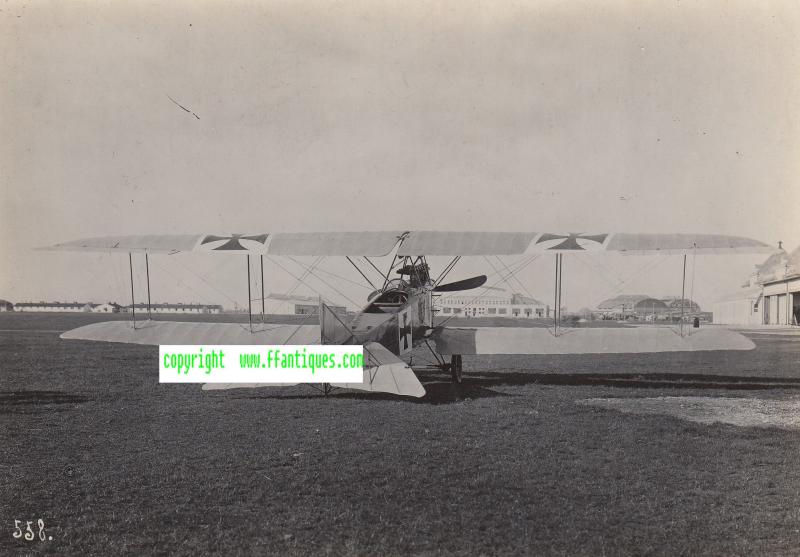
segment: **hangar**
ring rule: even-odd
[[[673,321],[680,320],[682,316],[685,321],[697,315],[702,319],[709,319],[707,312],[703,312],[699,304],[687,298],[683,300],[679,297],[669,296],[657,298],[639,294],[637,295],[621,295],[605,300],[598,305],[595,314],[604,319],[613,319],[660,320],[669,320]]]
[[[603,318],[610,319],[624,318],[634,314],[634,310],[637,304],[650,298],[649,296],[641,294],[628,294],[621,295],[605,300],[598,304],[596,313]]]
[[[741,325],[800,325],[800,246],[792,252],[788,254],[784,251],[772,255],[760,265],[758,265],[746,284],[741,289],[714,302],[714,323]]]
[[[644,318],[648,320],[663,320],[668,318],[669,314],[669,306],[664,301],[653,298],[647,298],[637,302],[634,306],[634,313],[637,317]]]
[[[800,321],[800,246],[790,254],[785,256],[778,262],[762,272],[761,281],[763,288],[763,323],[779,325],[798,325]]]

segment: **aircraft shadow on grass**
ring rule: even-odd
[[[29,391],[0,391],[0,414],[29,413],[45,409],[49,411],[68,410],[79,404],[87,402],[91,399],[85,395],[55,391],[43,391],[31,390]]]
[[[451,383],[449,374],[421,371],[419,375],[426,389],[426,395],[418,399],[378,393],[366,393],[336,390],[331,394],[336,398],[374,400],[403,400],[419,404],[448,404],[470,399],[517,396],[513,393],[497,391],[496,387],[539,385],[568,386],[594,386],[639,389],[666,389],[749,390],[800,389],[800,379],[786,378],[685,373],[561,373],[513,371],[494,372],[490,371],[476,371],[465,374],[463,383],[459,385]],[[304,386],[299,386],[290,395],[268,394],[241,396],[235,398],[294,399],[309,399],[323,396]]]
[[[472,371],[465,376],[463,384],[453,384],[448,373],[422,370],[420,375],[426,390],[426,395],[420,399],[379,393],[367,393],[344,390],[334,390],[331,396],[338,399],[379,400],[394,401],[403,400],[417,404],[448,404],[470,399],[517,396],[512,392],[501,392],[495,388],[535,385],[564,386],[593,386],[638,389],[762,390],[777,389],[800,389],[800,378],[764,377],[685,373],[558,373],[519,371]],[[84,394],[53,391],[0,391],[0,414],[28,413],[40,411],[65,411],[92,399]],[[269,391],[244,395],[234,390],[229,396],[238,399],[308,399],[321,398],[323,394],[304,384],[287,391]]]

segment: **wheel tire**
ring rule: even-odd
[[[458,384],[462,383],[462,355],[452,355],[451,358],[450,369],[453,383]]]

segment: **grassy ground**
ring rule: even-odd
[[[421,373],[428,395],[419,401],[386,396],[340,393],[325,399],[304,388],[203,392],[196,386],[157,384],[157,347],[62,341],[54,331],[86,323],[92,316],[0,315],[0,519],[0,554],[20,552],[86,555],[171,553],[266,554],[690,554],[798,554],[800,544],[800,432],[788,430],[700,424],[658,415],[634,415],[574,403],[591,397],[716,396],[787,399],[800,396],[800,337],[753,334],[758,349],[751,352],[635,355],[465,358],[466,385],[456,390],[441,373]],[[50,542],[13,540],[13,521],[42,517]]]

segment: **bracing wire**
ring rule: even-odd
[[[305,282],[305,278],[309,275],[307,269],[299,277],[289,270],[277,260],[265,254],[265,257],[295,279],[295,282],[291,288],[287,291],[286,295],[289,296],[302,284],[319,294],[316,289],[312,287]],[[315,267],[324,257],[319,256],[312,264],[309,268]],[[277,307],[280,309],[289,302],[285,301]]]
[[[309,274],[313,276],[319,280],[323,284],[348,301],[356,307],[360,304],[349,297],[333,286],[328,282],[324,279],[315,273],[314,270],[309,269]],[[303,267],[302,263],[295,260],[292,260],[297,264]],[[305,284],[314,291],[318,291],[309,285]],[[320,269],[315,269],[318,271]]]
[[[539,254],[535,254],[519,263],[515,268],[513,266],[513,273],[521,272],[522,270],[539,257]],[[503,281],[502,277],[489,286],[483,287],[480,293],[477,294],[467,302],[467,305],[473,302],[490,290],[490,289],[495,287]],[[451,315],[437,325],[439,327],[444,326],[449,320],[453,319],[457,315]],[[488,276],[494,276],[498,272]]]
[[[511,275],[517,284],[522,288],[523,292],[531,298],[535,298],[527,289],[524,284],[519,279],[516,275]],[[509,274],[510,271],[508,266],[499,256],[495,256],[495,258],[505,269]]]
[[[342,276],[327,270],[320,267],[316,269],[316,272],[323,273],[351,284],[363,289],[368,289],[368,287],[361,283]],[[294,257],[288,256],[288,258],[299,266],[304,267],[304,264],[298,261]]]
[[[179,265],[213,290],[224,297],[229,301],[236,304],[236,301],[223,291],[207,280],[201,275],[190,268],[178,258],[174,259]],[[185,285],[196,294],[198,294],[190,285],[181,279],[178,279],[180,284],[181,283]],[[173,275],[167,271],[173,278],[178,278]],[[162,270],[166,270],[165,268],[159,265]]]
[[[193,288],[192,286],[182,279],[174,274],[165,267],[154,260],[151,260],[151,264],[176,280],[178,285],[182,285],[199,297],[197,298],[209,304],[213,302],[208,298]],[[215,288],[217,291],[230,301],[236,304],[235,300],[222,291]]]

